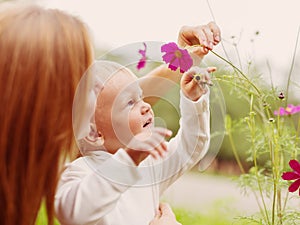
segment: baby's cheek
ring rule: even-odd
[[[129,122],[130,132],[134,133],[132,134],[135,135],[139,133],[142,132],[142,122],[140,118],[136,115],[132,114],[131,116],[130,114]]]

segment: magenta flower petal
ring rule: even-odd
[[[174,66],[170,64],[169,64],[168,68],[172,69],[170,70],[176,71],[178,67]]]
[[[284,172],[282,175],[282,179],[287,180],[294,180],[300,178],[300,175],[294,172]]]
[[[165,53],[170,52],[174,52],[179,49],[176,43],[172,42],[165,44],[161,46],[161,52],[167,52]]]
[[[285,109],[286,114],[293,114],[294,106],[292,104],[288,104],[288,105]]]
[[[293,105],[291,114],[295,114],[299,112],[298,106],[294,106]]]
[[[300,163],[296,160],[290,160],[289,164],[291,168],[299,174],[300,177]]]
[[[282,107],[280,107],[279,110],[274,111],[274,115],[279,115],[281,116],[285,115],[285,109]]]
[[[300,179],[297,179],[296,181],[291,184],[289,188],[289,192],[294,192],[298,190],[300,186]]]
[[[296,160],[292,159],[294,160],[290,160],[289,163],[290,167],[295,171],[290,172],[286,172],[282,174],[282,179],[287,180],[295,180],[289,187],[289,192],[294,192],[298,190],[300,186],[300,163]],[[300,195],[300,189],[299,191],[299,197]]]
[[[288,115],[292,115],[296,113],[299,113],[300,111],[300,105],[296,106],[292,105],[294,104],[290,104],[285,108],[280,107],[279,110],[274,111],[274,115],[281,115],[279,116]]]
[[[279,112],[280,116],[287,115],[285,108],[282,108],[282,106],[279,110]]]
[[[189,53],[186,49],[180,49],[177,45],[176,43],[172,42],[170,43],[168,43],[161,46],[161,52],[165,52],[165,53],[162,57],[165,62],[169,64],[169,68],[172,70],[177,70],[178,67],[182,73],[187,71],[193,64],[193,61]]]
[[[193,63],[192,58],[190,61],[190,59],[186,57],[187,58],[183,58],[182,60],[181,67],[180,67],[183,72],[185,72],[192,67]],[[189,54],[188,57],[190,57]]]
[[[137,65],[137,69],[139,70],[145,67],[146,63],[146,61],[147,57],[146,59],[146,53],[147,47],[146,43],[143,43],[144,47],[144,49],[141,49],[138,51],[141,56],[142,56]]]
[[[172,66],[177,68],[180,67],[180,60],[179,59],[175,57],[170,63],[171,66],[172,64]]]
[[[146,64],[146,60],[140,60],[137,65],[137,69],[139,70],[145,67]]]
[[[164,62],[169,63],[174,60],[175,57],[173,53],[166,53],[166,54],[161,57],[163,57],[163,61],[166,61]]]

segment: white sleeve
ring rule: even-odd
[[[121,149],[99,165],[95,165],[91,160],[90,162],[94,168],[91,168],[87,161],[83,158],[76,162],[69,165],[63,173],[59,183],[55,198],[55,209],[57,217],[62,224],[70,224],[74,225],[79,224],[94,224],[115,207],[122,193],[126,191],[131,186],[135,184],[140,178],[139,174],[131,159],[123,149]]]
[[[209,99],[209,92],[204,95],[197,101],[192,101],[186,98],[182,92],[180,92],[180,110],[181,112],[180,127],[175,137],[171,139],[168,145],[169,155],[161,164],[160,172],[159,173],[161,178],[160,193],[161,195],[168,186],[169,186],[185,172],[193,167],[206,154],[209,147],[210,135],[210,122]]]

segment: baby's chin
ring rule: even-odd
[[[154,127],[154,123],[149,124],[146,128],[145,126],[142,131],[143,132],[145,132],[150,134],[151,135],[152,134],[152,130]]]

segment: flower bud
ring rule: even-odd
[[[275,121],[275,119],[273,118],[269,118],[269,122],[272,123],[276,122]]]
[[[278,96],[279,99],[283,100],[285,98],[283,92],[280,92]]]

